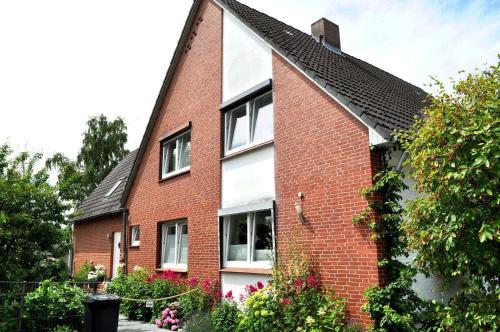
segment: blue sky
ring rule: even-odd
[[[85,122],[90,116],[103,113],[110,117],[123,116],[129,128],[129,150],[138,147],[192,0],[174,1],[90,0],[85,2],[65,0],[0,0],[0,142],[8,141],[16,150],[26,149],[51,154],[59,150],[74,158],[81,143]],[[462,69],[469,70],[496,62],[500,47],[500,1],[362,0],[241,0],[246,4],[309,33],[311,23],[322,16],[340,25],[342,50],[371,63],[421,87],[429,81],[429,74],[445,80]]]

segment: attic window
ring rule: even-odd
[[[284,30],[284,32],[292,36],[293,36],[293,33],[287,30]]]
[[[123,181],[124,179],[124,177],[123,177],[121,178],[120,178],[106,194],[104,197],[106,198],[110,196]]]

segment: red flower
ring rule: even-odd
[[[225,299],[230,300],[228,299],[233,299],[233,295],[232,290],[230,290],[226,293],[225,298]]]
[[[264,284],[260,281],[258,281],[257,284],[257,288],[260,289],[264,288]]]
[[[292,301],[290,298],[286,297],[282,299],[282,303],[285,305],[289,305],[293,302]]]
[[[319,280],[311,273],[306,279],[308,287],[313,288],[319,286]]]
[[[191,287],[193,287],[197,286],[199,282],[198,278],[194,277],[190,278],[186,280],[186,284]]]
[[[304,286],[305,282],[303,279],[298,279],[294,281],[294,286],[298,289],[302,288]]]
[[[254,286],[250,284],[251,285],[247,285],[246,288],[246,290],[251,294],[257,291],[258,289]]]

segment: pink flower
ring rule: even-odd
[[[257,288],[260,289],[264,288],[264,284],[260,281],[258,281],[257,284]]]
[[[155,320],[155,324],[157,327],[161,327],[162,325],[162,323],[160,319],[157,319]]]
[[[190,278],[186,280],[186,284],[191,287],[193,287],[197,286],[199,282],[198,278],[194,277],[192,278]]]
[[[302,288],[304,286],[305,282],[303,279],[298,279],[294,281],[294,286],[298,289]]]
[[[226,293],[225,298],[225,299],[230,300],[228,299],[233,299],[233,295],[232,290],[230,290]]]
[[[313,274],[311,273],[306,279],[308,287],[313,288],[319,286],[319,282]]]
[[[177,325],[172,325],[170,329],[173,331],[176,331],[178,329]]]
[[[290,298],[286,297],[282,299],[282,303],[285,305],[290,305],[292,302]]]
[[[251,285],[247,285],[246,288],[246,290],[251,294],[257,291],[258,289],[254,286],[250,284]]]

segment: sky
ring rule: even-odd
[[[188,0],[169,1],[165,0],[91,0],[85,1],[63,0],[0,0],[0,145],[7,141],[16,151],[25,150],[41,152],[47,157],[59,151],[72,158],[76,158],[89,117],[103,113],[110,119],[123,117],[128,127],[129,140],[126,147],[131,150],[138,147],[140,142],[192,2]],[[451,76],[456,77],[458,70],[470,71],[497,63],[497,55],[500,51],[500,1],[371,0],[241,0],[246,4],[308,33],[312,22],[324,17],[338,24],[340,28],[342,50],[364,60],[425,89],[431,75],[445,81]]]

